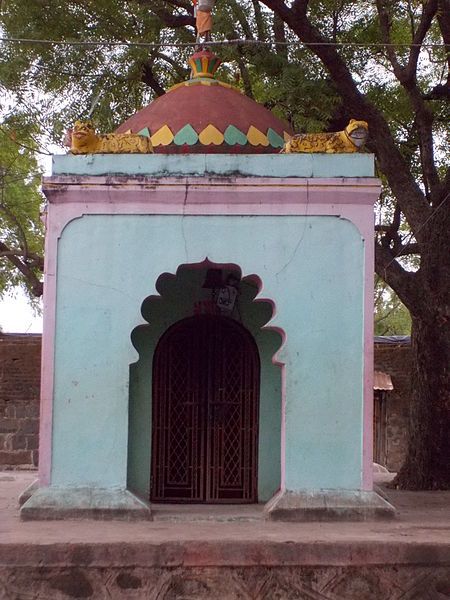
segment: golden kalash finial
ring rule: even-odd
[[[194,13],[196,18],[197,38],[197,43],[201,45],[202,40],[206,42],[211,40],[211,33],[213,26],[212,10],[213,10],[215,4],[215,0],[193,0],[194,6]]]

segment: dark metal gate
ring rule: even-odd
[[[158,502],[252,503],[257,501],[257,461],[259,390],[260,367],[258,350],[252,337],[246,329],[232,319],[218,316],[203,315],[185,319],[174,325],[164,334],[156,348],[153,365],[152,473],[151,500]]]

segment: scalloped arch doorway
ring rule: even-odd
[[[256,276],[243,276],[237,265],[219,265],[206,261],[201,264],[180,266],[176,274],[162,273],[155,286],[159,294],[147,297],[142,304],[142,314],[148,323],[133,330],[132,341],[139,354],[139,360],[130,366],[130,383],[128,457],[128,488],[143,498],[154,502],[233,503],[266,502],[279,489],[281,478],[281,411],[282,375],[280,365],[273,359],[282,344],[282,333],[266,326],[273,316],[273,303],[257,298],[261,283]],[[234,311],[227,313],[215,310],[211,302],[211,290],[203,287],[209,268],[221,269],[224,281],[231,273],[238,283],[239,292]]]

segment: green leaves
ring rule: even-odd
[[[394,292],[379,277],[375,277],[375,299],[374,322],[374,333],[378,336],[401,335],[411,335],[411,318],[407,309]]]
[[[29,126],[20,119],[11,119],[0,123],[0,296],[6,291],[19,285],[25,289],[31,297],[42,294],[43,248],[43,225],[39,218],[43,198],[39,190],[41,174],[33,149],[35,144],[34,133]]]
[[[193,47],[170,48],[163,44],[191,43],[195,40],[191,0],[9,0],[1,5],[0,27],[6,37],[75,42],[106,42],[104,46],[0,43],[0,118],[18,119],[24,128],[24,136],[33,148],[44,140],[61,145],[65,132],[77,118],[92,116],[101,131],[111,131],[163,90],[189,77],[187,61]],[[214,40],[238,39],[269,42],[269,46],[223,46],[217,50],[224,62],[218,77],[240,88],[283,118],[299,133],[343,128],[350,117],[366,118],[342,100],[336,90],[336,80],[314,53],[302,46],[276,7],[278,3],[253,0],[228,0],[217,3],[214,13]],[[376,2],[363,0],[321,0],[309,3],[307,18],[327,42],[339,44],[337,51],[366,100],[385,116],[396,144],[419,185],[423,185],[423,169],[415,108],[405,89],[396,78],[383,38]],[[424,3],[418,0],[383,3],[388,8],[389,32],[393,44],[407,44],[394,50],[401,66],[406,65],[410,50],[409,45],[419,27]],[[433,48],[421,53],[415,80],[422,96],[444,85],[447,72],[445,48]],[[450,118],[450,104],[435,97],[429,99],[428,108],[432,112],[436,167],[441,177],[448,162],[448,122]],[[443,42],[437,15],[425,37],[425,42]],[[160,48],[144,48],[133,44],[143,42],[162,44]],[[32,155],[27,155],[31,172],[35,172]]]

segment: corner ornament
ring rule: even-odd
[[[368,122],[351,119],[347,127],[342,131],[330,133],[297,134],[290,138],[284,145],[281,153],[353,153],[361,151],[368,138]]]
[[[67,140],[70,144],[70,152],[73,154],[97,154],[102,153],[121,154],[134,153],[144,154],[153,153],[153,148],[152,143],[149,137],[136,134],[128,133],[97,134],[93,125],[90,121],[76,121],[73,128],[68,134]]]

